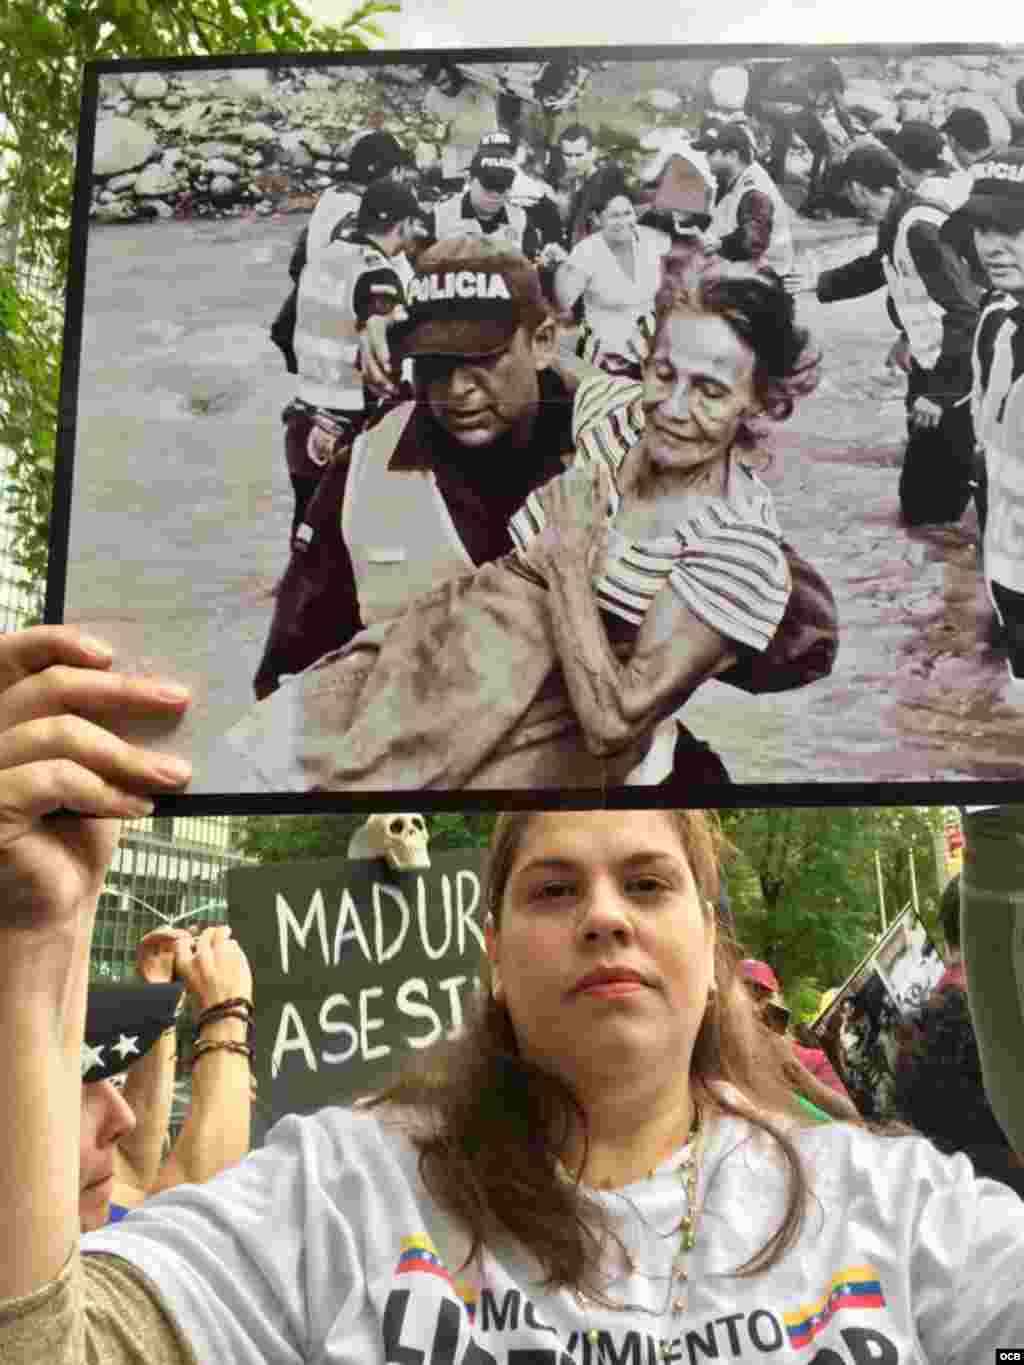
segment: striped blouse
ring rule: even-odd
[[[586,468],[602,460],[612,474],[613,497],[607,557],[593,581],[600,608],[634,625],[640,625],[656,593],[668,582],[688,609],[721,636],[760,651],[768,646],[783,616],[790,591],[790,577],[770,494],[751,468],[734,455],[729,457],[725,493],[721,496],[693,495],[692,510],[670,535],[635,542],[615,532],[614,515],[620,499],[616,476],[625,456],[644,431],[641,384],[602,375],[584,381],[577,392],[573,417],[576,468]],[[509,522],[509,530],[522,562],[524,549],[544,526],[544,515],[535,492]],[[541,582],[535,570],[526,564],[527,575]]]

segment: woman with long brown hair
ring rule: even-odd
[[[59,982],[86,960],[89,934],[55,933],[82,913],[70,882],[31,911],[47,970],[31,988],[0,959],[0,981],[18,983],[34,1021],[50,1010],[31,1077],[8,1059],[0,1070],[22,1124],[49,1132],[60,1147],[44,1164],[23,1143],[0,1147],[30,1215],[0,1261],[0,1345],[6,1365],[202,1361],[433,1365],[579,1361],[584,1365],[797,1356],[812,1344],[819,1365],[853,1361],[981,1361],[1024,1331],[1024,1208],[1009,1190],[975,1178],[965,1158],[943,1158],[923,1139],[877,1137],[858,1124],[805,1125],[796,1115],[778,1060],[735,977],[736,953],[716,924],[717,842],[713,821],[698,811],[521,812],[498,820],[485,887],[487,970],[478,1008],[462,1036],[426,1052],[371,1104],[282,1120],[261,1150],[209,1184],[172,1191],[76,1247],[57,1191],[61,1158],[73,1159],[74,1135],[53,1118],[73,1109],[73,1055],[82,1025]],[[29,914],[0,917],[3,940],[25,934]]]

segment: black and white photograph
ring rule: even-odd
[[[853,785],[899,800],[917,783],[1018,783],[1024,775],[1024,356],[1017,330],[1024,293],[1024,47],[567,48],[93,64],[83,107],[47,617],[98,632],[130,667],[189,683],[194,705],[160,742],[193,762],[192,795],[236,799],[332,794],[572,791],[589,800],[623,788],[768,796]]]

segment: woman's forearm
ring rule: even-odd
[[[163,1034],[149,1051],[128,1070],[124,1088],[124,1096],[136,1119],[135,1129],[118,1143],[119,1154],[126,1168],[121,1177],[144,1193],[150,1190],[157,1176],[163,1156],[173,1097],[176,1045],[176,1030],[172,1027]]]
[[[201,1183],[240,1160],[249,1151],[251,1120],[251,1078],[248,1058],[226,1049],[213,1051],[198,1060],[192,1074],[192,1095],[190,1107],[178,1139],[160,1170],[152,1190],[153,1194],[183,1183]],[[203,1041],[229,1041],[244,1044],[246,1036],[245,1026],[232,1018],[208,1024],[202,1034]]]
[[[83,915],[72,953],[59,946],[22,951],[6,940],[0,971],[0,1084],[5,1116],[0,1125],[0,1300],[18,1298],[36,1291],[59,1275],[79,1235],[79,1202],[81,1110],[81,1061],[92,915]]]
[[[622,665],[611,648],[586,567],[568,556],[551,556],[543,566],[549,588],[552,629],[567,688],[590,751],[598,756],[614,754],[673,711],[696,685],[732,661],[724,639],[697,619],[667,586],[656,594],[641,628],[630,660]]]

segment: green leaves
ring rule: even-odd
[[[289,816],[261,816],[238,819],[235,823],[235,836],[238,850],[262,863],[287,862],[346,856],[350,837],[365,821],[366,815]],[[437,812],[426,817],[431,849],[438,852],[467,847],[486,847],[496,818],[494,812]]]
[[[877,889],[876,850],[881,866],[885,902],[890,918],[911,899],[910,856],[913,852],[918,891],[925,917],[938,892],[933,840],[936,812],[917,808],[832,808],[814,809],[764,809],[726,812],[721,823],[738,852],[728,868],[728,882],[740,941],[748,954],[769,960],[778,973],[789,1000],[798,1014],[805,1008],[812,992],[840,983],[864,955],[882,925]]]

